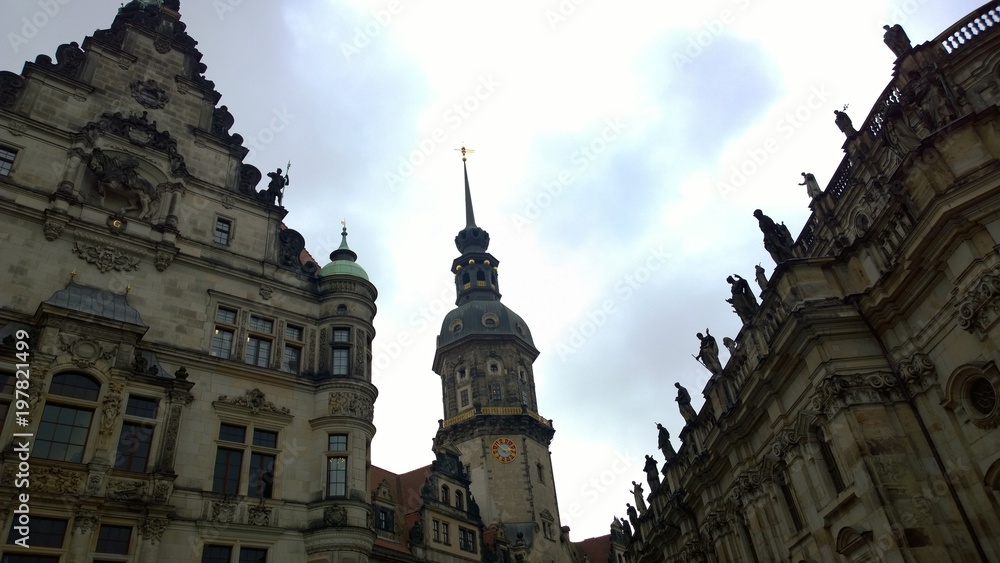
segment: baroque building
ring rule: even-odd
[[[433,364],[442,379],[444,418],[434,444],[432,463],[400,475],[370,464],[376,389],[371,381],[376,289],[347,243],[347,229],[322,269],[305,248],[303,236],[285,225],[282,198],[288,175],[279,169],[266,175],[244,160],[249,153],[206,70],[196,43],[181,20],[179,1],[136,1],[121,6],[110,27],[25,64],[21,73],[0,71],[0,229],[9,246],[0,258],[0,432],[0,515],[4,537],[0,555],[2,563],[202,561],[207,563],[420,561],[453,562],[602,561],[625,549],[621,535],[572,544],[560,522],[548,447],[554,432],[551,421],[539,416],[532,370],[537,353],[525,322],[500,303],[495,258],[487,252],[488,234],[475,225],[466,173],[467,226],[456,239],[460,255],[452,266],[458,293],[457,308],[445,318]]]
[[[896,56],[892,80],[857,128],[845,112],[836,112],[836,122],[845,136],[843,160],[824,190],[810,174],[803,174],[813,212],[797,238],[758,210],[765,246],[777,264],[769,280],[759,271],[760,303],[745,281],[733,279],[733,305],[744,324],[736,339],[725,343],[731,355],[723,366],[714,338],[704,335],[700,358],[712,373],[700,411],[694,411],[682,387],[678,399],[686,422],[676,452],[664,427],[659,440],[664,466],[647,456],[648,497],[638,493],[626,526],[630,562],[999,561],[1000,553],[1000,404],[998,285],[1000,263],[1000,9],[992,1],[927,42],[913,46],[900,26],[886,26],[885,42]]]

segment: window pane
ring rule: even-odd
[[[330,434],[328,442],[328,450],[334,452],[347,451],[347,434]]]
[[[123,422],[122,429],[117,450],[115,465],[116,469],[139,472],[145,471],[148,462],[153,429],[152,427],[130,422]]]
[[[217,219],[213,239],[216,243],[228,245],[230,239],[231,227],[231,222],[224,219]]]
[[[266,562],[267,550],[262,548],[254,548],[242,547],[240,550],[239,563],[262,563]]]
[[[249,329],[256,332],[271,333],[273,332],[273,322],[274,321],[253,315],[251,315],[249,321]]]
[[[338,457],[332,457],[328,459],[328,487],[327,496],[332,497],[339,497],[346,496],[346,458]]]
[[[253,497],[268,498],[272,498],[275,456],[271,455],[252,453],[251,458],[251,464],[249,473],[248,496]]]
[[[58,548],[62,547],[67,525],[67,520],[38,517],[31,517],[28,525],[29,529],[29,545],[32,547],[41,547]],[[14,530],[12,525],[8,538],[8,544],[13,544],[15,540],[22,536]]]
[[[285,334],[285,338],[288,340],[298,341],[302,341],[303,333],[303,328],[291,325],[286,325]]]
[[[107,553],[127,555],[130,550],[130,545],[132,528],[128,526],[100,525],[100,527],[96,551],[100,553]]]
[[[242,452],[220,448],[217,453],[213,483],[213,492],[235,495],[238,491],[240,467],[242,463]]]
[[[334,375],[348,375],[349,371],[349,350],[345,348],[333,348],[333,354],[332,369]]]
[[[299,373],[299,369],[301,356],[301,349],[293,346],[286,345],[284,349],[282,364],[282,370],[286,372],[295,374]]]
[[[230,563],[232,552],[232,546],[212,545],[204,545],[201,563]]]
[[[141,397],[130,395],[126,407],[126,414],[129,415],[155,419],[157,414],[158,406],[158,399]]]
[[[246,428],[242,426],[227,424],[223,423],[220,427],[219,439],[232,442],[245,443]]]
[[[346,343],[349,342],[349,329],[333,329],[333,342],[342,342]]]
[[[210,355],[224,359],[228,359],[230,356],[233,340],[233,332],[231,331],[217,328],[213,337],[211,346]]]
[[[15,157],[16,151],[13,149],[5,147],[0,147],[0,175],[7,176],[10,174]]]
[[[92,378],[86,375],[75,373],[65,373],[54,376],[48,393],[69,397],[92,401],[96,401],[98,397],[100,389],[100,384]]]
[[[216,320],[217,322],[229,324],[235,324],[236,322],[237,312],[234,310],[222,308],[220,307],[217,311]]]
[[[42,458],[80,463],[82,460],[91,419],[93,411],[51,404],[46,404],[43,411],[42,418],[36,438],[34,454]]]
[[[258,446],[272,448],[277,448],[277,443],[278,433],[272,431],[255,429],[253,432],[253,445]]]
[[[261,367],[267,367],[269,359],[271,342],[268,340],[255,337],[249,337],[247,343],[245,357],[245,362],[249,364]]]

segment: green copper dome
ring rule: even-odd
[[[369,281],[367,273],[361,266],[356,263],[357,254],[348,247],[346,238],[347,236],[346,225],[342,231],[342,241],[340,246],[334,251],[330,255],[331,262],[323,267],[320,272],[319,277],[323,277],[335,275],[352,275],[363,279]]]

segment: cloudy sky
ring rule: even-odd
[[[574,540],[607,533],[613,515],[623,516],[632,480],[643,481],[643,455],[656,452],[656,422],[663,422],[676,438],[682,426],[672,383],[683,382],[699,405],[708,372],[691,357],[699,349],[695,333],[708,327],[716,337],[735,336],[741,325],[729,306],[726,276],[736,272],[752,280],[755,264],[773,269],[752,212],[758,206],[797,235],[809,214],[800,172],[812,172],[824,188],[841,159],[843,138],[831,113],[845,105],[858,127],[891,77],[893,54],[882,42],[882,24],[901,23],[915,44],[931,40],[982,3],[975,0],[845,0],[838,2],[727,0],[684,2],[569,0],[483,2],[187,0],[181,3],[182,18],[204,55],[203,61],[252,152],[246,160],[266,172],[292,161],[286,223],[306,236],[307,246],[322,265],[339,242],[340,219],[348,220],[349,242],[380,292],[374,358],[378,388],[372,462],[399,473],[429,463],[431,442],[442,414],[439,379],[430,368],[442,316],[455,305],[450,265],[457,252],[452,239],[464,225],[461,162],[456,147],[475,148],[468,165],[478,225],[491,232],[491,252],[499,259],[502,300],[528,322],[541,355],[534,366],[539,406],[557,429],[552,449],[563,524],[571,526]],[[25,61],[109,25],[120,2],[81,0],[3,1],[0,69],[19,71]]]

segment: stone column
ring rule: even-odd
[[[66,559],[67,563],[85,563],[89,561],[88,556],[92,543],[92,539],[93,533],[99,524],[99,516],[96,512],[82,511],[75,514]]]
[[[137,562],[140,563],[155,563],[160,560],[158,556],[158,545],[169,522],[166,518],[147,517],[139,522],[139,533],[141,540]]]
[[[167,396],[169,404],[165,427],[165,433],[160,452],[159,461],[156,467],[156,472],[170,475],[174,475],[174,468],[180,421],[184,406],[190,403],[194,398],[188,391],[194,384],[186,381],[187,373],[182,367],[175,375],[178,379],[175,388],[169,391]]]

